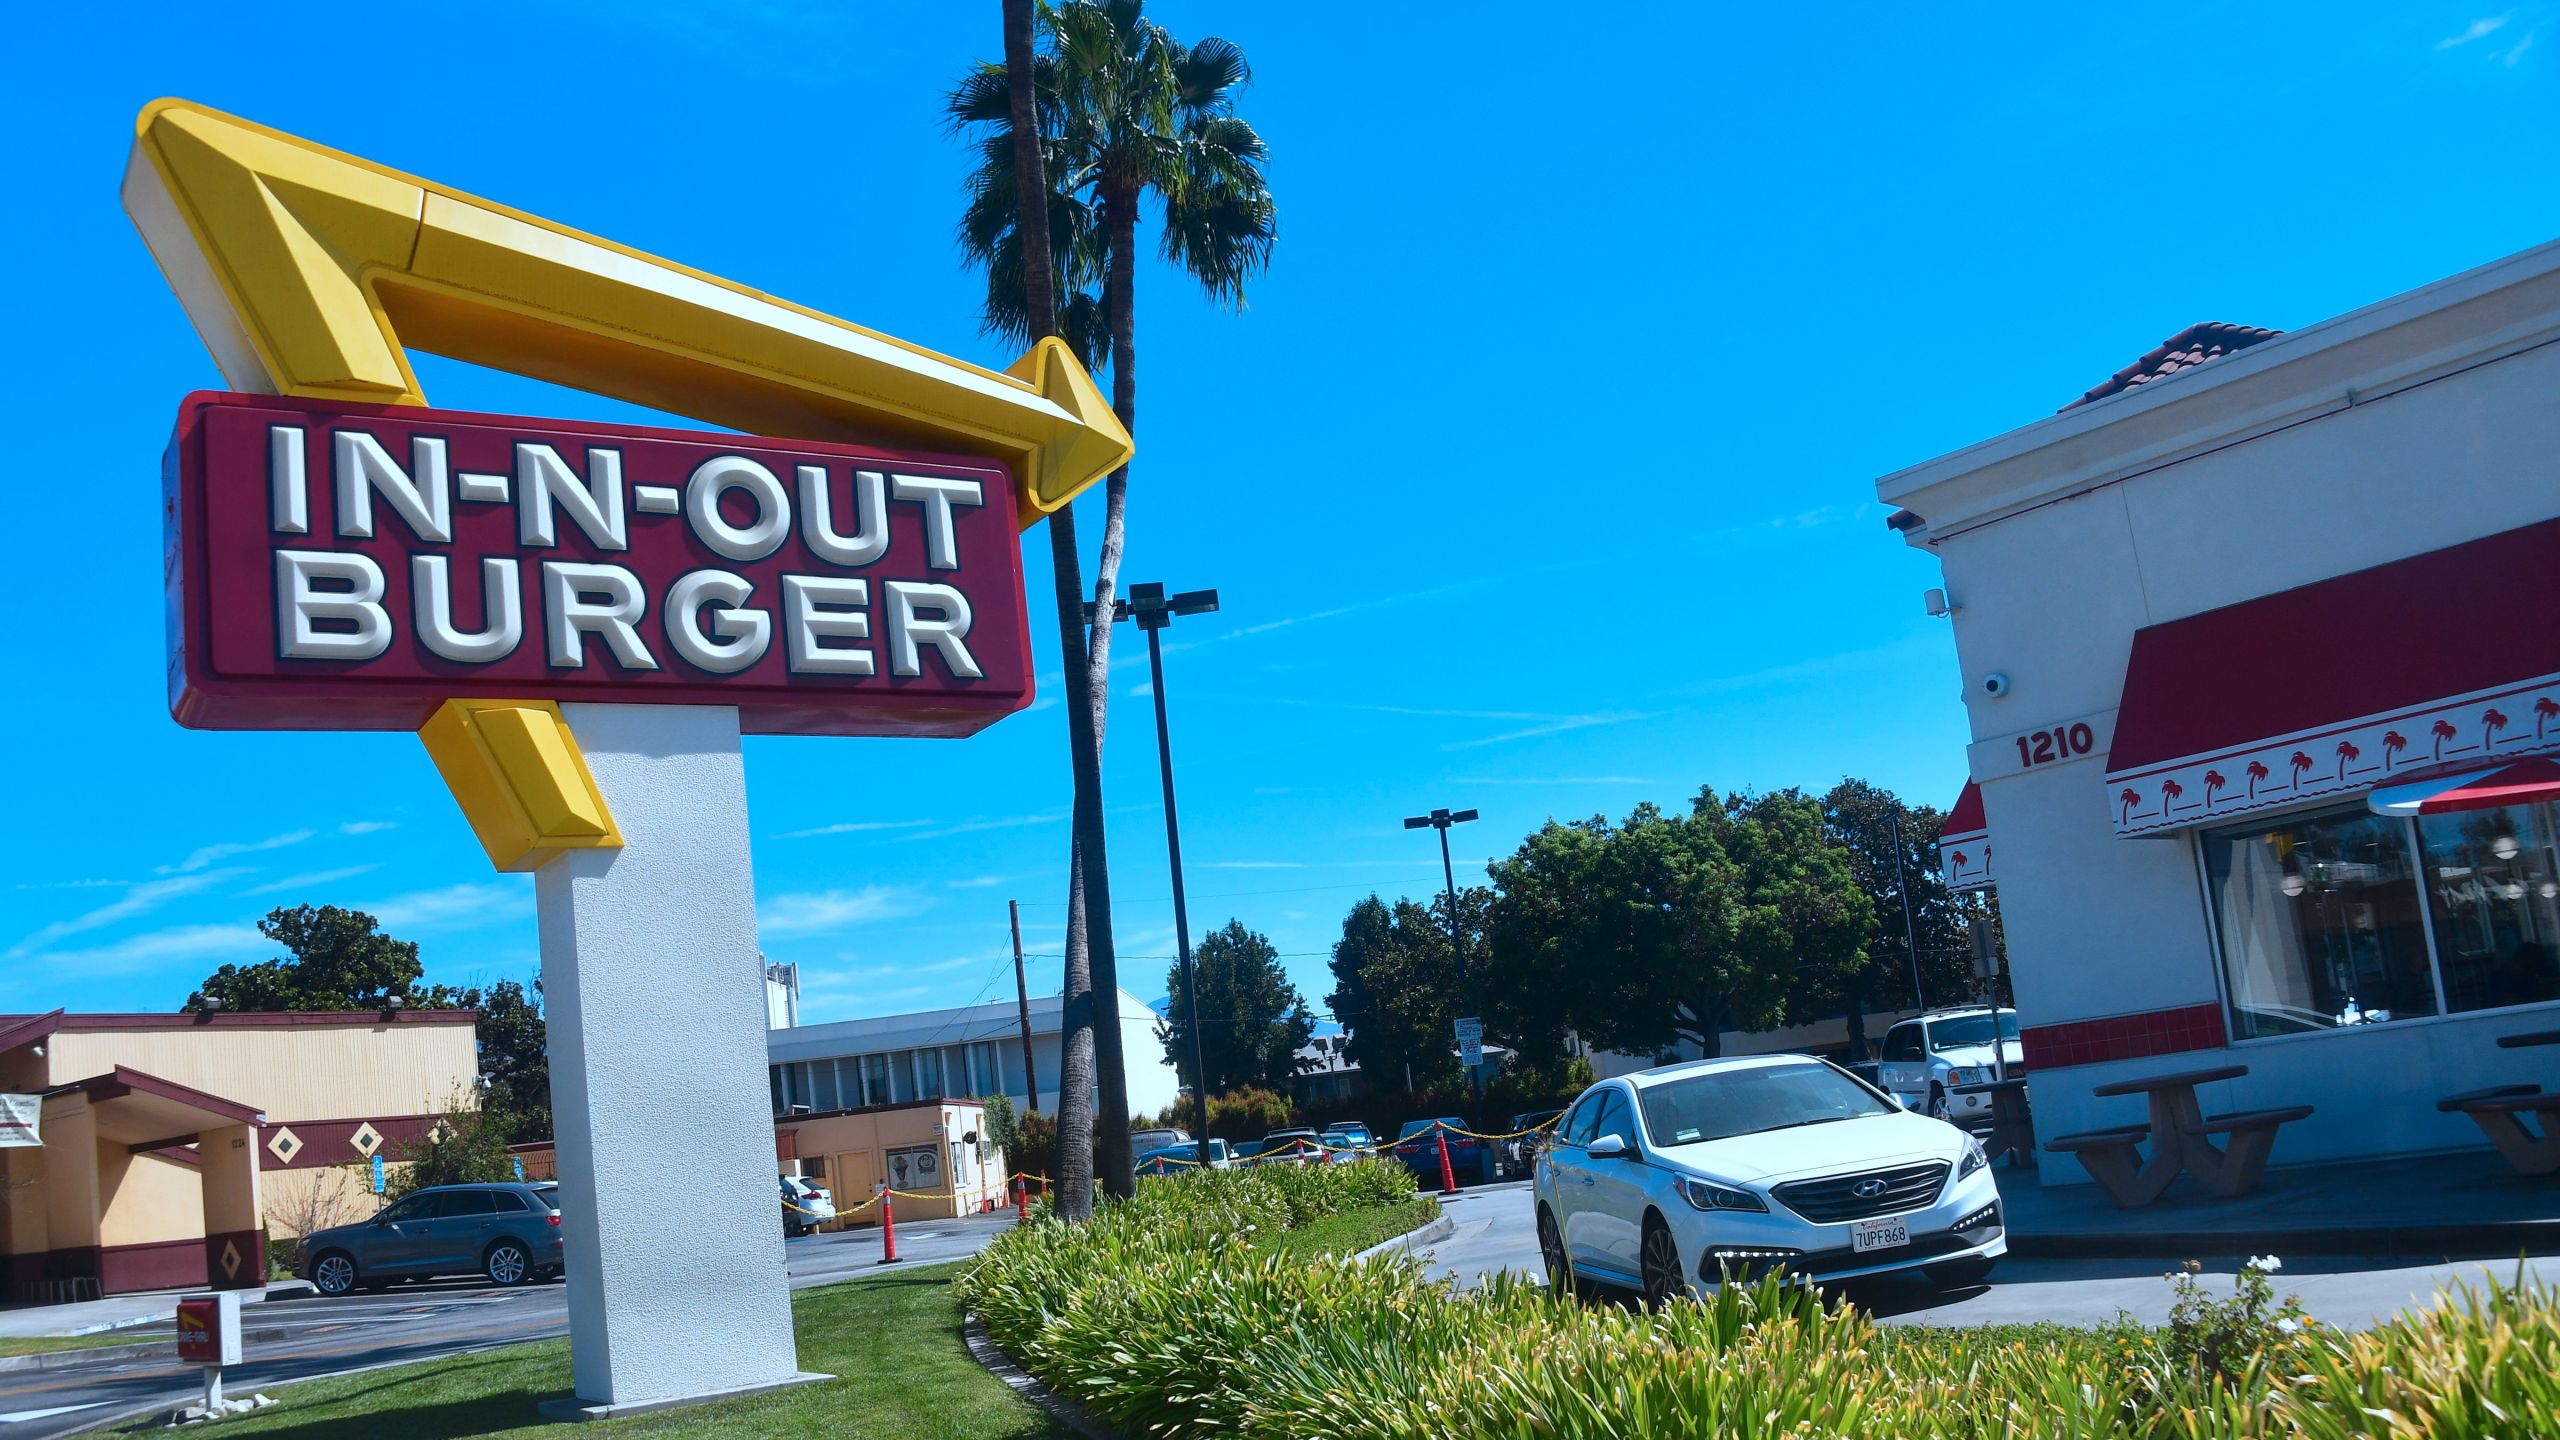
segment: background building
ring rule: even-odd
[[[371,1210],[370,1160],[393,1156],[428,1132],[447,1107],[477,1105],[476,1011],[373,1013],[44,1015],[0,1017],[0,1091],[43,1095],[38,1147],[0,1149],[0,1233],[9,1295],[16,1300],[66,1300],[106,1293],[197,1286],[246,1287],[267,1279],[266,1238],[359,1218]]]
[[[1031,1048],[1039,1088],[1036,1100],[1024,1076],[1020,1013],[1016,1000],[772,1030],[768,1036],[773,1114],[784,1117],[800,1106],[814,1113],[1000,1094],[1046,1115],[1057,1113],[1061,995],[1030,1000]],[[1151,1116],[1180,1097],[1179,1081],[1155,1033],[1158,1013],[1126,992],[1118,993],[1118,1015],[1133,1113]]]
[[[2288,334],[2213,323],[2183,331],[2054,416],[1878,481],[1895,530],[1941,559],[1973,737],[1967,763],[1980,803],[1950,842],[1998,888],[2039,1132],[2049,1134],[2141,1121],[2142,1097],[2093,1098],[2092,1086],[2140,1075],[2237,1063],[2249,1072],[2201,1092],[2208,1112],[2309,1103],[2317,1112],[2278,1135],[2278,1163],[2479,1146],[2481,1132],[2434,1102],[2457,1091],[2546,1080],[2549,1051],[2499,1049],[2501,1036],[2551,1026],[2560,1003],[2560,806],[2560,691],[2560,245],[2555,243]],[[2078,1166],[2048,1164],[2048,1181],[2081,1180]]]

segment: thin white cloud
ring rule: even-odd
[[[1137,699],[1145,699],[1152,698],[1154,694],[1154,687],[1151,681],[1138,683],[1124,693],[1130,698]]]
[[[819,933],[866,922],[898,918],[918,912],[926,904],[910,892],[884,886],[869,886],[856,890],[833,889],[821,892],[793,892],[775,895],[759,907],[758,921],[760,932],[767,937],[786,937]]]
[[[240,855],[274,850],[297,844],[309,839],[315,833],[307,828],[259,840],[247,842],[222,842],[200,848],[176,865],[156,867],[156,874],[169,875],[197,872],[218,861]]]
[[[88,978],[129,974],[158,965],[180,962],[208,963],[226,961],[250,965],[271,957],[277,948],[252,926],[232,924],[194,924],[141,933],[101,946],[69,951],[50,951],[34,958],[57,973],[75,973]]]
[[[105,878],[84,879],[41,882],[21,882],[14,885],[14,889],[22,891],[71,889],[121,888],[140,883],[129,879]]]
[[[2517,65],[2525,54],[2531,49],[2540,31],[2536,29],[2528,32],[2515,44],[2502,52],[2497,57],[2504,66],[2511,68]]]
[[[781,839],[799,839],[841,834],[864,833],[925,827],[937,823],[929,819],[845,822],[785,833],[775,837]]]
[[[533,917],[534,893],[530,884],[486,881],[412,892],[346,907],[372,915],[384,932],[474,928],[496,923],[529,922]]]
[[[1615,775],[1596,776],[1476,776],[1455,778],[1449,783],[1460,785],[1532,786],[1612,785],[1617,786],[1649,786],[1663,783],[1653,778]]]
[[[256,896],[311,889],[363,875],[380,868],[377,862],[297,875],[241,891],[244,896]]]
[[[1596,727],[1658,718],[1664,711],[1607,712],[1551,718],[1541,723],[1485,737],[1444,743],[1441,747],[1444,751],[1465,750]]]
[[[2511,10],[2496,16],[2475,20],[2461,32],[2439,40],[2434,48],[2440,51],[2456,48],[2484,38],[2499,31],[2512,19],[2515,12]]]
[[[1306,868],[1303,862],[1268,860],[1255,861],[1195,862],[1195,868],[1215,870],[1256,870],[1301,869]]]
[[[974,889],[991,888],[1004,884],[1012,877],[1000,875],[986,875],[944,881],[946,888],[957,889]]]
[[[397,822],[373,820],[363,820],[342,823],[338,828],[341,834],[355,836],[380,832],[396,828]]]
[[[983,817],[919,833],[905,838],[920,840],[935,839],[964,834],[1065,822],[1070,817],[1067,810],[1002,817]]]
[[[110,926],[154,910],[172,901],[228,882],[252,872],[234,867],[174,876],[133,885],[118,899],[79,915],[47,924],[21,940],[7,952],[7,958],[15,959],[50,946],[66,937]]]

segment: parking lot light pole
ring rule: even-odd
[[[1448,832],[1452,825],[1478,820],[1479,812],[1472,808],[1453,812],[1446,808],[1436,808],[1426,815],[1405,817],[1402,825],[1408,830],[1431,828],[1437,830],[1444,864],[1444,880],[1453,950],[1462,1001],[1466,962],[1462,927],[1458,910]],[[1468,1067],[1472,1091],[1478,1112],[1477,1123],[1482,1122],[1482,1079],[1477,1067]]]
[[[1129,585],[1125,605],[1118,607],[1115,618],[1133,619],[1147,640],[1177,938],[1177,954],[1190,1032],[1198,1165],[1208,1169],[1211,1160],[1202,1033],[1188,923],[1159,633],[1177,616],[1215,612],[1220,606],[1215,589],[1184,592],[1168,596],[1160,582]],[[1086,606],[1088,625],[1095,617],[1096,607]]]

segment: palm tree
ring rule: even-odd
[[[1143,16],[1141,0],[1070,0],[1039,10],[1051,46],[1024,64],[1008,33],[1008,64],[973,67],[946,98],[949,128],[972,137],[978,155],[959,231],[964,253],[988,275],[982,328],[1013,340],[1032,340],[1038,309],[1050,310],[1058,332],[1094,370],[1110,367],[1115,413],[1135,433],[1134,291],[1137,232],[1145,199],[1154,195],[1162,218],[1161,254],[1192,276],[1212,301],[1240,308],[1247,279],[1265,267],[1275,232],[1261,139],[1233,110],[1234,96],[1251,78],[1241,49],[1215,37],[1186,47]],[[1117,984],[1099,832],[1099,752],[1106,729],[1112,619],[1124,540],[1128,466],[1109,476],[1090,628],[1065,650],[1070,673],[1081,679],[1090,723],[1077,722],[1075,744],[1092,748],[1095,820],[1088,833],[1081,782],[1071,869],[1066,970],[1088,974],[1098,1004],[1116,1004]],[[1125,1112],[1125,1068],[1116,1024],[1092,1029],[1096,1076],[1111,1107]],[[1133,1190],[1125,1134],[1117,1123],[1098,1126],[1100,1177],[1105,1190],[1125,1196]],[[1029,204],[1019,178],[1031,170],[1046,205]],[[1071,586],[1061,579],[1062,628]],[[1057,573],[1076,575],[1072,550]]]

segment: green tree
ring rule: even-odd
[[[515,1133],[515,1118],[501,1111],[471,1105],[465,1096],[449,1096],[436,1125],[415,1140],[390,1146],[389,1160],[407,1164],[386,1170],[385,1203],[422,1188],[449,1184],[497,1182],[516,1178],[510,1147]]]
[[[1297,1050],[1311,1039],[1315,1025],[1300,992],[1289,982],[1277,952],[1267,938],[1234,920],[1203,937],[1192,952],[1205,1077],[1188,1076],[1210,1096],[1251,1084],[1283,1091],[1298,1072]],[[1177,1072],[1190,1072],[1192,1020],[1184,1003],[1179,963],[1167,972],[1167,989],[1174,998],[1168,1016],[1157,1025],[1157,1034]]]
[[[1402,898],[1391,905],[1374,894],[1352,906],[1329,962],[1335,986],[1324,1002],[1347,1029],[1345,1052],[1375,1090],[1420,1090],[1455,1079],[1459,1072],[1451,1023],[1459,1012],[1456,964],[1444,918],[1427,907]],[[1471,953],[1482,961],[1484,946],[1471,943]]]
[[[1616,826],[1599,817],[1566,824],[1551,821],[1492,869],[1498,893],[1491,918],[1491,961],[1481,985],[1487,1006],[1515,1014],[1545,1013],[1602,1049],[1653,1055],[1685,1040],[1715,1056],[1724,1031],[1773,1028],[1783,1020],[1791,990],[1844,966],[1862,963],[1872,911],[1851,880],[1845,857],[1822,835],[1819,806],[1797,792],[1721,798],[1703,789],[1686,816],[1642,805]]]
[[[1801,1023],[1837,1016],[1847,1020],[1852,1058],[1865,1058],[1868,1047],[1865,1018],[1871,1008],[1890,1011],[1953,1003],[1971,998],[1981,989],[1972,969],[1972,929],[1987,926],[1997,949],[1998,916],[1988,892],[1974,898],[1953,894],[1946,887],[1935,844],[1947,817],[1933,807],[1909,805],[1893,792],[1855,778],[1844,778],[1821,798],[1826,830],[1847,855],[1855,882],[1871,903],[1876,924],[1866,963],[1809,985],[1795,996],[1790,1017]],[[1911,937],[1917,937],[1922,996],[1913,996]],[[1912,925],[1905,927],[1902,888],[1909,885]],[[1899,872],[1896,866],[1895,827],[1898,819],[1901,844]]]
[[[183,1011],[280,1012],[382,1011],[394,1005],[417,1010],[468,1009],[479,1012],[475,1032],[479,1074],[487,1105],[504,1123],[501,1144],[551,1136],[546,1024],[543,1018],[540,982],[499,981],[485,990],[425,984],[418,945],[383,933],[374,915],[340,906],[275,908],[259,924],[259,930],[290,953],[250,965],[223,964],[187,998]]]

